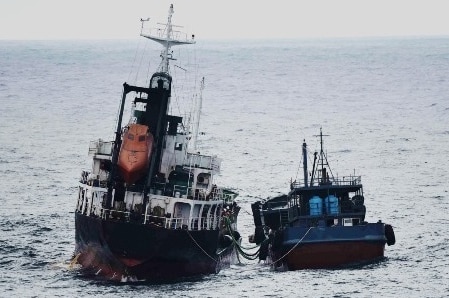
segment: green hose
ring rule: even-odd
[[[246,259],[250,260],[254,260],[258,258],[260,251],[260,245],[254,246],[256,247],[248,248],[242,247],[239,242],[235,239],[234,234],[234,232],[231,227],[230,223],[230,219],[226,217],[225,220],[226,226],[234,244],[238,251],[240,255],[241,255]],[[245,252],[244,250],[247,250],[257,248],[258,246],[259,248],[256,252],[252,253]],[[265,241],[268,240],[267,238]]]

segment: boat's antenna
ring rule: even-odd
[[[161,72],[169,73],[169,60],[174,60],[172,56],[172,52],[170,50],[172,46],[176,45],[189,44],[193,44],[195,43],[194,39],[194,35],[191,36],[191,40],[183,39],[185,40],[176,39],[174,35],[173,28],[176,25],[172,25],[172,16],[174,12],[173,5],[171,3],[168,13],[168,17],[167,24],[161,24],[165,26],[165,30],[156,30],[156,35],[149,34],[145,34],[141,33],[141,36],[150,39],[159,43],[164,47],[161,56],[162,60],[161,65]],[[176,31],[177,34],[181,32]],[[142,25],[143,27],[143,20]]]
[[[142,36],[144,25],[144,23],[150,20],[150,18],[143,19],[141,18],[140,20],[142,24],[141,25],[141,34]]]
[[[205,84],[204,83],[204,76],[201,81],[200,90],[200,95],[195,105],[194,126],[192,142],[192,148],[195,153],[197,149],[197,141],[199,132],[199,128],[200,118],[202,106],[202,93],[204,89]]]

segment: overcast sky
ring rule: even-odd
[[[165,22],[170,3],[174,3],[173,23],[184,26],[189,33],[194,33],[198,39],[272,38],[335,37],[371,36],[421,36],[442,35],[449,36],[449,0],[443,0],[254,0],[111,0],[0,0],[0,39],[84,39],[137,38],[140,32],[140,18],[150,17],[152,21]]]

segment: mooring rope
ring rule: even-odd
[[[205,254],[206,255],[215,262],[218,263],[218,261],[207,253],[198,243],[193,237],[187,229],[186,231],[187,233],[192,240]]]
[[[278,262],[284,258],[296,248],[303,240],[307,235],[312,228],[313,227],[309,227],[309,228],[306,233],[305,233],[301,239],[299,239],[297,243],[286,253],[281,257],[275,261],[271,262],[269,265],[271,266]]]

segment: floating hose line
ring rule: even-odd
[[[231,227],[229,218],[225,218],[225,223],[228,230],[230,234],[232,240],[238,252],[237,256],[237,258],[239,254],[243,256],[246,259],[250,260],[254,260],[258,258],[260,253],[260,246],[256,246],[251,248],[248,248],[242,247],[238,240],[234,238],[234,232]],[[258,247],[259,247],[257,251],[253,253],[245,252],[245,250],[248,250],[257,248]],[[267,241],[268,239],[264,240]],[[240,263],[240,258],[239,261]]]
[[[258,246],[251,248],[245,248],[241,246],[239,242],[235,239],[234,234],[230,225],[230,220],[227,218],[225,219],[226,225],[237,250],[244,258],[250,260],[254,260],[258,258],[260,253],[261,244],[262,244],[267,241],[269,241],[269,238],[265,239],[260,245],[259,243],[259,248],[256,252],[252,253],[245,252],[244,249],[253,249],[257,247]],[[312,228],[313,227],[309,227],[309,228],[306,232],[295,244],[291,249],[289,249],[286,253],[276,260],[267,265],[271,266],[275,264],[283,259],[293,251],[304,239],[308,234]]]
[[[242,247],[237,239],[235,239],[233,231],[231,227],[229,218],[225,218],[225,223],[230,235],[235,248],[237,249],[237,258],[240,264],[241,263],[239,255],[242,255],[245,259],[252,260],[256,260],[260,253],[260,247],[262,243],[269,241],[269,238],[265,239],[259,246],[259,249],[256,252],[252,253],[245,252],[244,249],[248,249]],[[296,244],[283,255],[276,260],[266,264],[270,266],[270,267],[274,265],[283,259],[295,249],[304,239],[308,234],[313,227],[309,227],[305,234],[298,240]],[[203,253],[215,262],[218,263],[218,261],[206,252],[200,245],[193,237],[187,229],[186,231],[187,233],[192,240],[198,247]],[[260,270],[261,269],[255,268],[250,268],[246,269],[241,272]],[[253,248],[249,248],[249,249],[253,249]]]
[[[231,235],[231,236],[236,243],[238,241],[234,238],[234,234],[232,229],[230,225],[230,219],[228,218],[224,219],[226,220],[226,227],[227,227],[229,232]],[[259,247],[259,245],[257,245],[253,247],[242,247],[240,244],[239,246],[243,249],[250,250]]]
[[[240,264],[239,254],[246,259],[251,260],[255,260],[259,257],[260,253],[261,245],[269,240],[269,238],[265,239],[262,243],[254,247],[245,247],[241,246],[240,242],[235,238],[234,233],[231,227],[231,222],[229,218],[225,218],[225,224],[228,231],[232,240],[233,244],[237,251],[237,257]],[[286,253],[276,260],[268,264],[271,266],[275,264],[283,259],[295,249],[304,239],[308,234],[313,227],[309,227],[305,234],[297,241],[293,247],[286,252]],[[218,261],[204,250],[201,246],[193,237],[187,229],[186,232],[192,240],[205,255],[218,264]],[[256,252],[251,253],[244,250],[249,250],[258,248]]]

